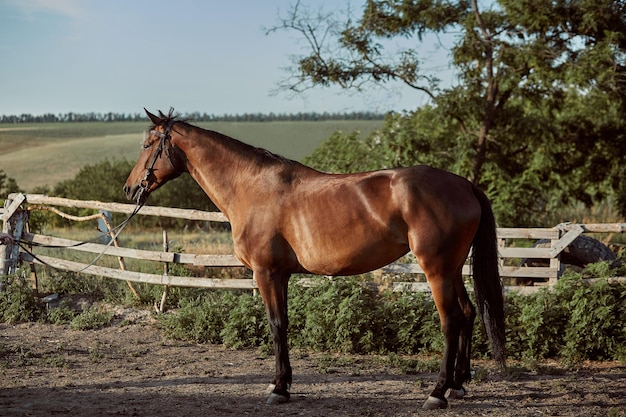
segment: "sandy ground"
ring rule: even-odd
[[[514,366],[508,375],[495,374],[489,361],[474,361],[478,378],[467,386],[469,393],[464,400],[451,400],[449,410],[425,411],[420,407],[435,383],[436,373],[421,373],[410,375],[391,365],[385,356],[362,356],[292,352],[294,379],[291,402],[277,406],[265,406],[266,388],[273,372],[274,358],[262,357],[256,349],[233,351],[214,345],[202,345],[165,339],[157,328],[154,319],[145,314],[100,330],[76,331],[60,326],[38,324],[0,325],[0,416],[11,416],[274,416],[594,416],[626,417],[626,366],[615,363],[585,363],[575,370],[565,370],[554,362],[540,363],[537,372]]]

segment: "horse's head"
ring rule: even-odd
[[[164,184],[171,179],[178,177],[185,169],[181,165],[180,151],[175,148],[172,143],[172,130],[176,119],[173,115],[173,109],[167,116],[159,111],[159,117],[145,110],[153,124],[143,142],[141,153],[137,162],[126,181],[123,189],[128,199],[133,200],[140,204],[144,204],[150,193]]]

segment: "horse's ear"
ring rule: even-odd
[[[161,121],[161,119],[157,116],[151,113],[146,109],[144,108],[145,111],[147,115],[154,125],[159,125]]]

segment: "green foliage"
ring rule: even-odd
[[[387,311],[387,317],[394,317],[385,325],[389,327],[386,346],[394,352],[410,354],[420,352],[440,352],[443,347],[443,337],[440,330],[439,320],[435,306],[431,298],[424,293],[386,293],[383,300]]]
[[[442,352],[443,342],[438,317],[432,298],[426,294],[376,292],[355,278],[333,280],[323,279],[309,289],[293,282],[289,289],[290,346],[324,352],[417,354]],[[554,288],[541,290],[531,295],[508,294],[505,298],[508,357],[532,362],[548,358],[560,358],[570,363],[585,360],[626,360],[626,284],[609,284],[606,278],[624,271],[609,268],[606,263],[592,265],[580,274],[567,273]],[[196,290],[177,294],[174,298],[178,300],[175,311],[159,316],[159,326],[168,337],[200,343],[220,343],[233,348],[260,346],[267,350],[271,347],[269,329],[261,297],[245,292]],[[0,320],[11,323],[26,321],[44,320],[51,323],[68,324],[75,329],[91,329],[106,326],[112,320],[112,313],[92,307],[78,313],[65,304],[45,311],[24,280],[17,278],[8,282],[7,289],[0,294]],[[474,357],[488,357],[490,350],[481,321],[477,319],[472,344]],[[594,277],[598,281],[591,284],[580,279]],[[426,365],[405,364],[409,367]]]
[[[71,294],[87,294],[98,299],[102,299],[114,302],[119,302],[125,299],[125,295],[128,288],[126,283],[118,280],[113,280],[87,274],[87,275],[73,272],[52,270],[47,272],[46,275],[41,277],[42,286],[39,290],[48,293]]]
[[[16,193],[21,191],[17,184],[16,180],[10,177],[0,168],[0,197],[4,197],[11,193]],[[4,200],[0,200],[1,203]]]
[[[626,294],[626,288],[617,289],[609,284],[605,279],[601,279],[598,283],[591,286],[580,286],[573,293],[569,303],[571,315],[564,337],[565,346],[561,350],[562,355],[568,360],[573,361],[588,359],[615,359],[624,354],[624,347],[626,343]]]
[[[79,314],[74,317],[70,322],[70,328],[76,330],[95,330],[109,325],[114,315],[112,312],[103,310],[92,306],[85,309]]]
[[[538,226],[534,217],[564,203],[580,201],[589,206],[610,197],[621,214],[626,215],[626,131],[626,84],[624,80],[626,45],[626,7],[623,1],[603,0],[592,2],[538,2],[531,0],[501,0],[488,6],[468,1],[385,1],[371,0],[362,7],[360,19],[346,15],[344,23],[339,23],[335,14],[314,14],[304,6],[293,8],[272,30],[294,31],[306,40],[314,39],[295,60],[282,87],[295,91],[334,84],[344,88],[364,89],[366,85],[398,81],[429,96],[432,104],[407,115],[388,118],[382,131],[358,144],[351,135],[335,135],[322,145],[325,149],[310,158],[318,168],[345,171],[419,164],[433,165],[459,174],[485,189],[492,201],[500,226]],[[451,31],[458,34],[448,46],[459,84],[441,90],[436,74],[419,66],[424,60],[419,54],[425,35],[438,35]],[[340,158],[354,158],[355,162],[342,162]],[[401,46],[390,40],[402,38]]]
[[[369,151],[366,144],[362,141],[358,131],[354,131],[347,133],[336,131],[328,137],[315,149],[313,153],[303,158],[302,162],[307,165],[320,169],[327,172],[340,173],[364,171],[377,168],[377,160],[363,158]]]
[[[582,274],[567,273],[552,290],[545,289],[528,296],[513,295],[507,297],[507,349],[509,356],[532,361],[554,357],[561,357],[568,361],[616,359],[623,360],[626,341],[626,284],[608,284],[606,277],[616,273],[605,266],[594,265]],[[603,270],[604,278],[593,284],[581,283],[581,277],[591,273],[597,276],[599,270]]]
[[[58,183],[50,193],[55,196],[74,199],[129,203],[121,189],[135,164],[125,160],[113,161],[106,160],[95,164],[84,166],[74,178]],[[196,182],[189,175],[184,174],[173,182],[165,185],[150,195],[149,205],[169,207],[198,209],[207,211],[216,210],[215,206]],[[166,218],[150,218],[141,216],[134,221],[145,227],[158,225],[162,227],[182,227],[187,223],[181,220]],[[38,222],[59,226],[69,224],[70,220],[65,220],[51,214],[46,216]],[[94,214],[93,210],[65,210],[76,215],[87,215]],[[112,224],[118,224],[127,216],[120,214],[114,214]]]
[[[59,306],[52,308],[47,309],[46,314],[45,321],[48,323],[60,325],[67,324],[71,323],[79,314],[79,312],[74,310],[69,304],[66,300],[62,300]]]
[[[74,179],[60,182],[54,187],[53,194],[62,197],[89,200],[94,200],[116,202],[127,202],[121,188],[133,167],[132,163],[124,160],[120,161],[113,161],[105,160],[97,164],[84,166],[75,177]]]
[[[159,316],[159,324],[167,336],[181,340],[189,340],[200,343],[223,343],[221,334],[230,312],[236,302],[236,297],[229,292],[209,292],[201,296],[180,300],[176,313]]]
[[[407,354],[440,352],[443,346],[438,317],[432,299],[424,294],[375,293],[355,279],[324,280],[309,289],[293,283],[290,287],[289,315],[290,319],[289,338],[291,346],[325,352],[368,353],[395,352]],[[605,280],[593,285],[580,283],[581,275],[566,276],[553,290],[542,290],[530,296],[512,295],[505,297],[508,357],[533,361],[549,358],[563,358],[569,361],[583,360],[624,359],[626,339],[626,285],[608,285]],[[183,330],[171,336],[199,341],[193,330],[195,321],[200,320],[204,329],[212,328],[211,343],[223,342],[232,347],[268,345],[268,331],[260,298],[242,294],[227,302],[215,300],[205,304],[200,302],[174,314],[164,316],[163,321],[178,323]],[[473,341],[474,357],[485,357],[489,355],[489,346],[481,322],[477,319]],[[206,309],[228,304],[229,315],[222,314],[218,320],[203,320]]]
[[[316,286],[303,290],[290,287],[297,294],[290,299],[289,307],[291,343],[297,346],[310,348],[321,351],[337,351],[355,353],[383,351],[385,347],[385,341],[379,337],[386,321],[374,292],[353,279],[342,279],[334,281],[323,280]]]
[[[42,307],[34,296],[31,284],[24,279],[16,276],[9,279],[8,277],[2,278],[3,285],[3,289],[0,293],[0,321],[8,323],[13,323],[35,321],[39,319],[43,312]]]
[[[252,295],[248,293],[244,293],[237,297],[236,302],[232,304],[225,321],[223,329],[220,333],[224,345],[234,349],[246,347],[254,347],[258,346],[266,349],[270,343],[270,338],[269,325],[267,320],[264,306],[261,297]]]

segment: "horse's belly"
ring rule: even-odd
[[[368,272],[382,267],[396,260],[408,252],[409,248],[408,245],[404,245],[389,243],[367,247],[359,245],[350,245],[342,247],[324,247],[324,245],[319,245],[317,250],[308,250],[301,254],[297,254],[299,262],[304,270],[314,274],[321,275],[341,276],[342,275],[354,275]]]

